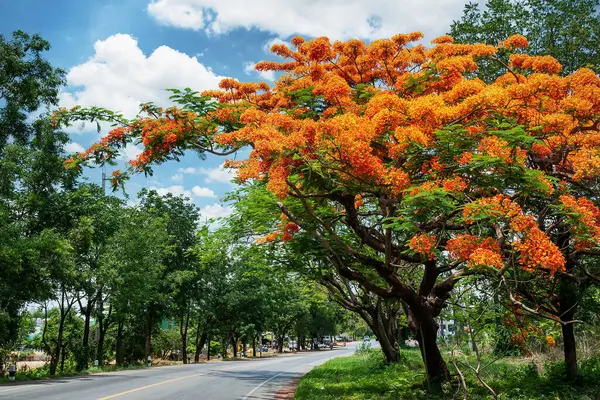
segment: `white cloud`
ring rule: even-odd
[[[225,217],[231,214],[232,210],[228,207],[224,207],[218,203],[213,204],[205,206],[200,209],[201,218],[209,219],[212,218]]]
[[[255,70],[255,67],[256,63],[252,62],[248,62],[244,63],[244,70],[249,76],[252,72],[257,74],[262,78],[269,81],[275,81],[275,72],[273,71],[259,71]]]
[[[152,186],[150,189],[155,190],[159,195],[163,196],[170,193],[176,196],[182,196],[192,199],[200,197],[207,197],[212,198],[217,197],[215,193],[212,189],[198,186],[195,186],[190,190],[185,189],[183,185],[171,185],[173,186],[163,187]]]
[[[185,190],[183,186],[181,185],[172,185],[174,186],[160,188],[153,186],[149,189],[157,191],[156,192],[161,196],[168,195],[166,194],[170,193],[176,196],[180,196],[182,195],[187,198],[192,199],[193,197],[192,192],[188,190]]]
[[[199,168],[189,167],[182,167],[177,170],[178,174],[185,175],[205,175],[204,182],[207,183],[230,183],[235,176],[235,172],[233,169],[225,168],[224,163],[214,168],[207,168],[203,167]],[[183,176],[181,178],[183,181]]]
[[[263,47],[264,52],[268,54],[272,54],[271,51],[271,47],[276,44],[283,44],[293,49],[293,47],[290,42],[284,40],[280,38],[276,37],[277,38],[268,39],[270,40],[266,41]]]
[[[85,151],[84,147],[78,143],[74,142],[70,142],[65,145],[65,151],[68,153],[80,153]]]
[[[219,166],[215,168],[200,168],[199,173],[206,176],[205,181],[207,183],[212,183],[216,182],[223,183],[231,183],[231,181],[235,176],[234,170],[224,168],[224,163]]]
[[[196,168],[191,167],[187,167],[185,168],[179,168],[177,171],[177,172],[185,174],[195,174],[196,172]]]
[[[216,197],[215,193],[212,189],[198,186],[194,186],[192,189],[192,193],[197,197]]]
[[[90,106],[94,105],[121,112],[127,117],[135,116],[141,103],[152,101],[160,105],[168,105],[170,92],[163,90],[169,88],[182,88],[189,87],[199,91],[216,88],[222,77],[217,75],[209,68],[198,62],[197,57],[191,57],[167,46],[160,46],[149,55],[144,54],[133,37],[125,34],[116,34],[104,40],[97,41],[94,46],[95,54],[87,61],[70,69],[67,75],[69,90],[61,93],[61,106],[70,107],[75,105]]]
[[[179,173],[176,174],[171,177],[171,180],[179,183],[184,181],[182,180],[184,179],[183,174]]]
[[[130,161],[136,159],[138,155],[142,153],[143,149],[142,148],[132,144],[127,144],[126,146],[121,152],[119,159],[126,161]]]
[[[328,36],[334,39],[346,39],[353,38],[372,39],[391,36],[397,33],[405,33],[413,31],[423,31],[429,39],[446,32],[452,21],[461,17],[465,0],[405,0],[401,2],[397,0],[308,0],[303,2],[292,0],[154,0],[148,4],[147,12],[161,24],[196,30],[204,30],[210,34],[223,34],[237,28],[249,29],[254,28],[273,33],[286,38],[296,34],[311,36]]]

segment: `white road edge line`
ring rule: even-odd
[[[258,385],[254,388],[242,398],[242,400],[246,400],[257,390],[265,384],[277,377],[286,373],[288,373],[288,371],[284,371],[266,380]]]
[[[254,388],[243,397],[242,400],[246,400],[256,391],[265,384],[283,374],[288,373],[311,364],[317,363],[321,361],[323,360],[318,361],[315,361],[298,366],[289,371],[285,371],[275,375],[261,383]],[[335,357],[328,356],[329,360],[333,359]]]

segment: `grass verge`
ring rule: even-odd
[[[353,356],[334,359],[312,370],[299,381],[294,399],[299,400],[318,400],[333,399],[356,400],[441,399],[463,399],[464,392],[456,374],[456,370],[449,364],[453,376],[452,380],[444,385],[443,392],[436,396],[428,394],[425,390],[425,370],[417,349],[403,350],[403,362],[392,365],[386,364],[382,354],[378,349],[359,353]],[[512,360],[496,361],[489,366],[482,375],[484,379],[499,395],[499,399],[516,399],[520,400],[537,399],[585,400],[600,399],[600,357],[581,362],[581,380],[572,385],[562,380],[563,363],[546,364],[541,374],[535,365],[520,361]],[[458,365],[465,377],[469,399],[491,399],[491,395],[477,380],[466,364],[474,364],[473,360],[463,356]]]
[[[0,384],[18,381],[26,381],[46,379],[51,379],[67,377],[71,377],[104,372],[113,372],[127,370],[131,370],[149,368],[141,364],[135,364],[131,365],[118,367],[113,365],[104,367],[93,367],[80,371],[76,371],[70,370],[63,373],[57,372],[54,376],[50,376],[48,365],[17,372],[15,381],[9,381],[8,377],[4,377],[0,378]]]

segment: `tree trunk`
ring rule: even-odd
[[[233,337],[231,337],[231,341],[233,354],[233,358],[237,358],[238,351],[237,344],[237,340]]]
[[[222,356],[224,360],[227,356],[227,348],[228,346],[227,339],[223,340],[221,342],[223,354],[222,355]]]
[[[67,347],[63,346],[61,355],[60,372],[63,373],[64,371],[64,365],[67,354],[66,356],[66,348]]]
[[[63,287],[61,295],[60,312],[60,318],[59,322],[58,333],[54,355],[51,359],[50,370],[50,375],[53,376],[56,374],[59,358],[62,358],[61,371],[64,367],[64,353],[62,352],[63,348],[63,337],[65,320],[70,309],[72,304],[65,308],[65,292]],[[69,301],[67,298],[67,304]]]
[[[117,334],[116,338],[115,351],[116,365],[120,366],[123,365],[122,343],[122,340],[124,323],[121,319],[118,323]]]
[[[102,308],[100,309],[99,320],[99,335],[97,347],[96,352],[96,360],[98,360],[101,367],[105,366],[104,365],[104,355],[103,350],[105,337],[109,327],[111,323],[110,319],[112,312],[112,304],[109,306],[109,310],[107,318],[105,322]]]
[[[376,336],[379,343],[388,363],[397,363],[401,360],[398,342],[399,330],[397,321],[399,310],[399,306],[394,303],[385,303],[379,300],[375,306],[362,309],[359,314]]]
[[[394,313],[393,318],[390,318],[380,311],[380,307],[378,307],[379,311],[377,316],[376,325],[374,328],[382,349],[386,357],[387,362],[392,363],[398,363],[400,360],[400,355],[398,343],[398,335],[399,335],[397,322],[397,318]]]
[[[205,328],[202,333],[199,340],[199,342],[197,338],[196,343],[196,349],[194,358],[194,362],[198,363],[199,362],[201,353],[203,348],[206,343],[207,337],[207,329]],[[200,325],[199,323],[198,328],[199,330]]]
[[[578,375],[577,357],[576,348],[576,343],[574,333],[574,328],[573,324],[562,325],[562,333],[564,345],[565,373],[566,372],[567,379],[571,380],[575,380]]]
[[[277,345],[278,347],[278,351],[279,353],[283,353],[284,338],[284,334],[280,335],[282,336],[278,336],[278,341]]]
[[[437,336],[438,326],[431,312],[427,309],[423,307],[416,312],[411,310],[409,313],[409,325],[413,331],[418,342],[424,363],[426,368],[428,387],[429,391],[438,392],[441,390],[441,384],[449,378],[449,372],[446,364],[442,356],[437,343]]]
[[[54,376],[56,373],[57,367],[62,354],[62,344],[64,324],[64,319],[62,315],[59,322],[58,335],[55,348],[53,354],[51,358],[50,369],[50,376]]]
[[[256,343],[256,336],[253,336],[252,342],[253,344],[253,358],[256,358],[256,348],[257,350]]]
[[[79,354],[79,357],[77,357],[77,363],[76,368],[79,372],[87,368],[90,354],[89,347],[89,343],[90,323],[93,304],[89,296],[88,296],[84,314],[84,329],[82,341],[82,350],[83,354]],[[81,303],[79,303],[80,307],[81,309]]]
[[[211,347],[211,339],[210,332],[207,332],[207,344],[208,342],[207,351],[207,361],[210,361],[210,359],[211,353],[210,355]]]
[[[567,380],[575,380],[578,376],[577,356],[576,347],[576,341],[574,333],[574,324],[562,324],[562,333],[564,348],[565,372]],[[577,305],[577,290],[571,282],[567,282],[565,278],[559,282],[559,305],[560,317],[563,322],[572,321],[574,317]]]
[[[152,322],[152,315],[150,307],[148,310],[147,326],[146,328],[145,349],[145,358],[144,362],[147,362],[148,358],[151,357],[151,345],[152,327],[153,323]]]
[[[181,319],[180,332],[182,344],[182,350],[183,364],[187,364],[188,363],[187,354],[187,340],[189,321],[190,314],[189,307],[186,313],[184,318],[183,315]]]

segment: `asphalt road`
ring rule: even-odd
[[[28,400],[32,399],[63,400],[101,400],[116,399],[120,400],[189,399],[231,400],[270,399],[279,390],[314,367],[336,357],[353,354],[355,346],[346,346],[322,351],[248,361],[237,361],[170,366],[147,369],[95,374],[78,377],[0,385],[0,399]]]

